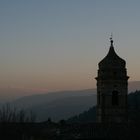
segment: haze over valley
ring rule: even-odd
[[[47,120],[45,119],[49,117],[50,117],[54,120],[59,120],[65,118],[65,119],[78,114],[84,111],[89,109],[91,107],[96,105],[96,89],[75,90],[53,92],[43,93],[45,92],[39,93],[27,91],[17,90],[12,89],[14,90],[7,91],[9,90],[3,90],[5,95],[1,94],[0,95],[2,95],[4,96],[0,98],[2,102],[1,103],[1,104],[8,103],[18,108],[21,108],[27,110],[32,110],[37,116],[38,120],[43,121]],[[133,91],[140,90],[140,81],[132,81],[134,82],[129,82],[129,93]],[[8,97],[8,98],[5,97],[9,96]],[[3,100],[4,98],[5,100],[5,101]]]

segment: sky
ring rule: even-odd
[[[105,56],[109,49],[110,44],[109,39],[112,32],[113,34],[114,46],[116,51],[119,56],[126,60],[126,66],[130,77],[130,81],[140,81],[140,54],[140,1],[138,0],[63,0],[0,0],[0,88],[12,88],[40,90],[47,91],[70,90],[87,89],[96,87],[96,82],[95,77],[97,76],[98,64]]]

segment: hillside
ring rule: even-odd
[[[96,104],[96,91],[93,89],[86,89],[88,90],[70,91],[55,92],[51,93],[38,95],[28,96],[18,99],[13,102],[9,103],[19,108],[23,108],[27,110],[31,110],[37,115],[38,121],[45,121],[50,117],[55,121],[57,121],[61,119],[66,119],[72,116],[82,112],[87,109]]]
[[[128,117],[129,121],[133,121],[140,122],[139,117],[140,119],[140,91],[136,91],[131,93],[128,95]],[[96,120],[96,107],[94,106],[92,107],[86,111],[83,112],[78,115],[76,115],[68,119],[67,121],[72,123],[73,122],[95,122]]]

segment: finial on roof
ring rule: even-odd
[[[110,43],[111,41],[111,45],[113,48],[113,34],[111,32]]]

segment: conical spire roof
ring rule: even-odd
[[[110,40],[110,44],[111,42],[110,48],[108,53],[105,57],[104,59],[99,62],[99,66],[100,68],[103,67],[101,68],[112,67],[125,67],[125,60],[124,60],[117,55],[114,49],[113,43],[113,39],[111,37]]]

